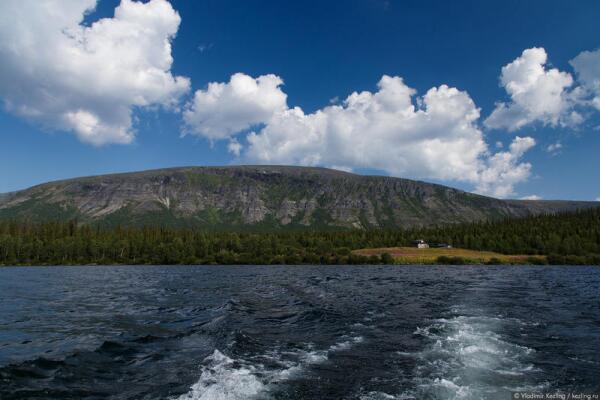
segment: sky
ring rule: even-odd
[[[329,167],[364,174],[388,175],[435,182],[494,197],[507,198],[600,200],[600,35],[600,1],[400,1],[386,0],[310,1],[150,0],[3,0],[0,9],[0,192],[14,191],[51,180],[90,175],[189,165],[286,164]]]

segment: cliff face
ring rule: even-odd
[[[366,176],[319,168],[272,166],[233,166],[229,167],[189,167],[80,178],[43,184],[24,190],[0,196],[0,219],[27,219],[37,221],[77,218],[81,222],[111,226],[156,224],[217,229],[273,229],[311,227],[318,228],[357,228],[404,227],[486,220],[591,207],[599,204],[594,202],[552,201],[505,201],[477,195],[438,185],[398,178]]]

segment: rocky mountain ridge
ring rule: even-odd
[[[340,171],[321,168],[280,166],[228,166],[224,167],[185,167],[77,178],[47,183],[16,192],[0,195],[0,219],[25,219],[37,221],[76,219],[80,222],[107,226],[124,225],[156,225],[217,229],[354,228],[362,229],[424,226],[515,217],[544,213],[552,213],[596,206],[596,202],[499,200],[435,184],[399,178],[376,176],[363,176]]]

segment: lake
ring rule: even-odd
[[[329,399],[509,399],[511,391],[555,391],[600,392],[600,267],[418,266],[129,266],[125,267],[38,267],[0,268],[0,399]]]

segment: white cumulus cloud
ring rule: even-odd
[[[236,156],[239,156],[242,149],[242,146],[236,138],[231,138],[228,144],[228,151]]]
[[[569,88],[573,85],[573,77],[568,73],[562,72],[555,68],[546,69],[547,55],[544,48],[531,48],[523,51],[520,57],[503,67],[500,78],[500,83],[510,97],[510,101],[497,103],[493,113],[484,121],[487,128],[496,129],[504,128],[513,131],[535,122],[552,126],[564,126],[575,125],[583,121],[583,117],[573,109],[576,92],[570,92]]]
[[[211,82],[206,90],[197,90],[193,100],[187,107],[184,116],[189,132],[212,140],[225,139],[238,132],[270,120],[275,113],[285,110],[287,106],[286,102],[287,96],[279,87],[284,83],[281,78],[272,74],[260,76],[256,79],[242,73],[233,74],[228,83]]]
[[[551,155],[555,155],[559,153],[563,147],[563,146],[560,142],[556,142],[551,144],[546,147],[546,152],[550,153]]]
[[[481,193],[493,195],[497,197],[508,197],[514,195],[514,184],[525,181],[530,177],[532,165],[526,162],[520,162],[523,155],[536,144],[535,140],[530,137],[519,137],[517,136],[509,146],[509,150],[496,153],[490,156],[486,161],[486,167],[479,174],[476,190]]]
[[[585,91],[591,95],[591,105],[600,111],[600,50],[596,50],[594,51],[583,51],[570,62],[576,73],[579,81],[582,85]]]
[[[245,160],[259,163],[313,165],[341,165],[353,168],[376,168],[396,176],[402,176],[471,182],[479,193],[503,197],[514,195],[514,185],[528,179],[532,165],[519,161],[525,152],[536,143],[532,138],[516,138],[509,151],[491,154],[477,125],[479,110],[467,93],[444,85],[431,89],[416,102],[422,106],[417,108],[413,103],[414,90],[407,86],[401,78],[385,76],[379,82],[377,92],[354,92],[340,105],[331,105],[308,115],[297,107],[278,114],[258,133],[250,133],[247,138],[249,145],[244,155]]]
[[[480,193],[502,196],[513,195],[514,185],[527,179],[531,168],[530,164],[519,162],[523,155],[535,142],[530,138],[516,138],[508,151],[491,154],[478,125],[480,111],[466,92],[443,85],[431,89],[415,100],[415,90],[407,86],[400,77],[382,76],[376,92],[354,92],[338,104],[332,104],[308,114],[299,107],[287,108],[286,95],[280,90],[281,78],[269,75],[254,79],[242,74],[235,74],[229,83],[211,83],[206,90],[197,92],[185,115],[187,124],[197,134],[212,140],[229,139],[229,151],[239,156],[240,161],[264,164],[286,164],[333,167],[344,170],[363,168],[379,169],[396,176],[438,179],[472,183]],[[255,130],[245,136],[245,142],[233,136],[254,126]],[[248,90],[237,90],[238,78],[243,83],[238,85]]]
[[[443,179],[476,179],[479,156],[487,149],[481,133],[475,123],[479,116],[479,111],[467,93],[443,85],[429,90],[422,99],[423,109],[416,108],[413,102],[414,90],[406,85],[401,78],[385,76],[378,83],[379,91],[372,93],[367,91],[351,93],[341,105],[331,105],[307,115],[298,107],[276,114],[261,131],[248,135],[249,146],[244,156],[249,161],[267,163],[285,163],[307,165],[339,165],[357,168],[364,167],[382,169],[394,175],[427,176]]]
[[[188,91],[190,83],[187,78],[172,75],[171,40],[177,32],[181,18],[167,0],[153,0],[144,3],[128,0],[123,0],[115,10],[114,17],[101,19],[88,26],[81,25],[85,15],[95,9],[96,0],[5,0],[0,4],[0,95],[8,111],[38,123],[49,129],[71,131],[82,141],[96,145],[111,143],[130,143],[133,139],[132,114],[133,108],[155,105],[172,106],[176,104],[180,96]]]

